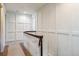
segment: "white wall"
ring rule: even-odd
[[[79,17],[79,4],[48,4],[38,10],[38,14],[37,27],[37,31],[43,31],[44,34],[45,32],[47,36],[45,36],[47,37],[43,39],[44,47],[44,55],[67,55],[65,56],[70,55],[79,55],[79,46],[78,48],[79,44],[78,40],[79,38],[79,19],[78,21]]]
[[[55,24],[56,23],[56,20],[55,19],[56,19],[56,7],[55,7],[55,4],[50,4],[43,7],[42,7],[42,9],[39,9],[39,12],[37,18],[38,18],[38,23],[37,24],[38,24],[38,27],[41,27],[41,28],[37,28],[37,30],[44,30],[44,31],[55,31],[55,26],[56,24]],[[49,22],[50,24],[48,24]],[[54,7],[52,8],[52,7]],[[48,12],[48,11],[50,11]],[[54,21],[52,22],[52,21]],[[48,28],[48,27],[50,27]],[[52,11],[52,12],[51,12]],[[41,24],[40,24],[41,23]],[[53,23],[53,24],[52,24]],[[41,25],[42,25],[42,26]],[[52,27],[51,27],[52,26]],[[48,29],[48,30],[47,30]]]
[[[0,30],[1,28],[1,3],[0,5]],[[1,50],[1,29],[0,31],[0,52]]]
[[[1,40],[0,38],[1,42],[1,53],[4,49],[5,45],[5,8],[3,4],[2,3],[1,13],[0,17],[1,16],[0,22],[1,20],[0,26],[1,24],[1,29],[0,27],[1,33],[0,32],[1,38]]]

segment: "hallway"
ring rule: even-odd
[[[0,37],[1,41],[0,39],[0,48],[1,46],[0,50],[2,54],[5,49],[6,51],[5,47],[8,45],[7,55],[10,56],[79,56],[79,4],[70,3],[66,4],[68,3],[33,3],[35,4],[31,3],[27,4],[28,3],[22,3],[16,4],[18,3],[14,3],[8,4],[10,3],[4,3],[0,9],[1,10],[1,14],[0,18],[1,16],[0,25],[1,25],[0,28],[1,28],[0,33],[1,34]]]

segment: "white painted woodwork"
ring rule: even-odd
[[[79,4],[76,3],[76,4],[72,4],[72,3],[69,4],[69,3],[66,3],[66,4],[58,4],[57,2],[56,4],[48,4],[44,6],[42,8],[40,8],[40,10],[38,10],[38,18],[37,18],[37,31],[43,31],[43,32],[51,32],[52,34],[51,35],[46,34],[46,40],[50,43],[48,43],[44,41],[44,45],[43,46],[46,44],[47,44],[48,46],[45,47],[44,50],[46,50],[49,51],[47,53],[44,52],[44,54],[47,54],[47,55],[72,56],[72,55],[79,55],[78,53],[79,53],[78,50],[79,50],[79,47],[78,47],[79,44],[78,44],[78,39],[79,39]],[[53,43],[56,44],[56,46],[54,45],[54,47],[53,47],[53,44],[52,44],[55,38],[56,39],[57,43]],[[58,51],[54,52],[53,51],[55,51],[55,49]],[[57,47],[57,48],[54,48],[54,47]],[[55,34],[53,34],[54,32]],[[49,47],[48,49],[47,47]],[[53,36],[55,36],[53,37]],[[53,41],[52,40],[53,40]],[[47,48],[47,49],[46,49]],[[52,52],[51,51],[52,51]]]
[[[79,56],[79,46],[78,48],[79,44],[79,37],[75,36],[73,36],[72,39],[72,52],[73,50],[72,55],[75,56]]]
[[[72,54],[72,41],[69,35],[58,34],[58,55],[61,56],[71,56]]]

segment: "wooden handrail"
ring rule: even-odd
[[[43,42],[42,38],[43,40],[43,35],[39,35],[31,33],[32,32],[38,32],[36,31],[26,31],[23,33],[30,35],[39,39],[39,45],[41,48],[40,47],[41,52],[41,56],[43,56]]]
[[[35,31],[25,31],[24,33],[35,37],[38,38],[44,37],[42,36],[44,35],[38,35],[31,33],[28,32],[37,32]]]

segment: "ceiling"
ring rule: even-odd
[[[37,10],[46,4],[47,3],[6,3],[4,4],[7,11],[13,11],[26,12],[33,12]]]

